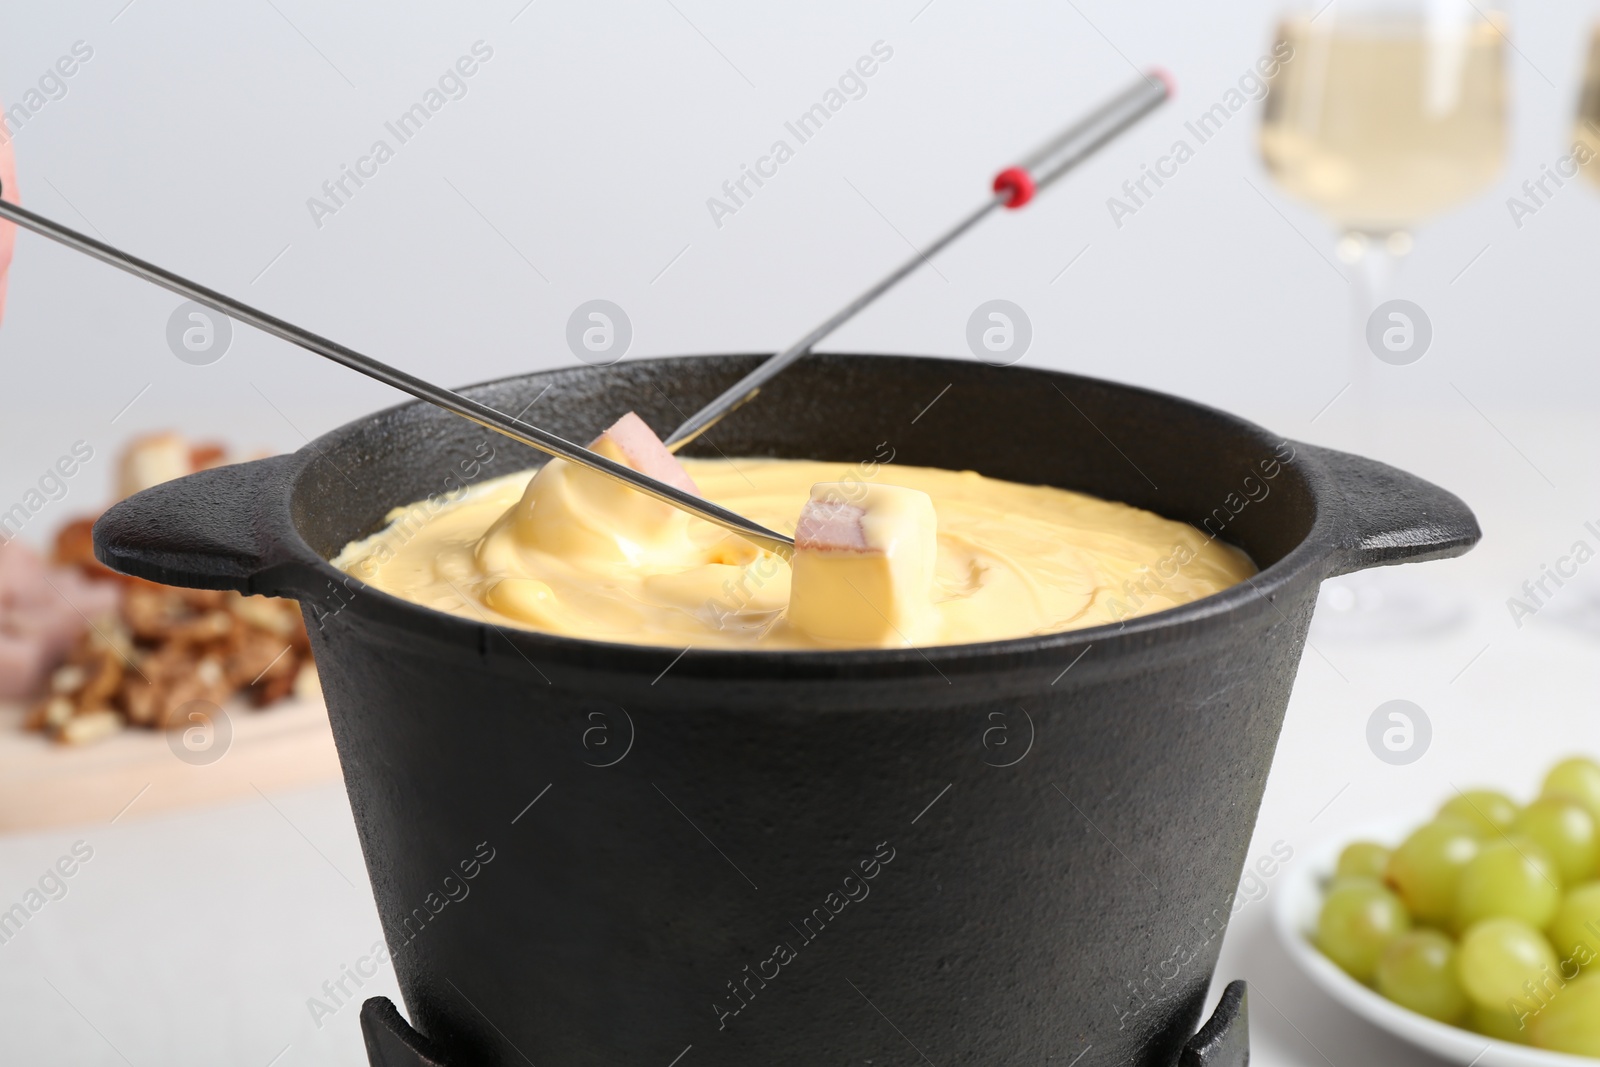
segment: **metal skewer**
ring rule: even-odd
[[[794,551],[793,539],[697,496],[657,480],[542,429],[515,419],[476,401],[378,361],[108,245],[8,201],[0,200],[0,217],[285,340],[529,446],[597,472],[730,531],[787,559]]]
[[[993,181],[993,197],[788,348],[771,357],[686,420],[664,440],[675,452],[727,414],[754,398],[762,386],[922,264],[999,207],[1020,208],[1034,196],[1133,125],[1174,94],[1173,82],[1166,73],[1158,70],[1148,74],[1034,152],[1022,162],[999,173]]]

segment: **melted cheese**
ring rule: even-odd
[[[898,586],[894,625],[874,625],[871,604],[851,582],[810,578],[806,560],[792,565],[718,528],[564,461],[483,483],[447,503],[423,502],[393,511],[386,529],[347,546],[332,562],[369,585],[431,608],[492,623],[603,641],[682,647],[752,648],[887,647],[980,642],[1110,623],[1184,604],[1227,588],[1256,573],[1246,555],[1188,526],[1137,508],[1055,488],[1023,485],[963,472],[894,465],[871,470],[811,460],[686,460],[684,465],[706,497],[775,530],[792,531],[817,482],[860,487],[893,485],[926,493],[938,521],[930,590]],[[913,511],[890,512],[884,521],[903,522]],[[790,618],[792,580],[799,607]],[[927,575],[921,564],[906,572]]]

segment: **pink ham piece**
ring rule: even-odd
[[[675,558],[687,533],[688,515],[667,503],[593,470],[554,458],[531,478],[519,503],[508,513],[513,533],[511,548],[519,545],[561,558],[602,560],[638,566],[649,561]],[[694,496],[701,495],[693,479],[644,421],[631,411],[594,439],[589,448],[597,454]]]
[[[15,540],[0,544],[0,699],[24,699],[40,692],[50,672],[59,665],[78,637],[88,629],[91,621],[116,611],[121,591],[116,583],[91,581],[75,570],[51,568],[27,545]]]
[[[796,528],[795,537],[796,550],[865,552],[869,550],[864,522],[866,512],[864,508],[841,498],[819,500],[813,497],[805,507]]]
[[[899,486],[852,483],[819,483],[813,487],[796,527],[788,617],[789,624],[823,644],[850,647],[894,647],[924,643],[937,631],[938,613],[932,601],[937,564],[937,515],[928,494]]]
[[[682,465],[644,421],[631,410],[591,443],[591,449],[625,464],[643,474],[692,494],[700,495],[699,489]]]

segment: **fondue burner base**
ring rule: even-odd
[[[1176,1067],[1249,1067],[1249,1047],[1247,985],[1243,980],[1235,980],[1226,987],[1211,1017],[1184,1047]],[[363,1004],[360,1017],[366,1047],[371,1067],[445,1067],[444,1055],[410,1026],[387,997],[373,997]]]
[[[359,1015],[370,1067],[444,1067],[443,1055],[427,1039],[413,1029],[387,997],[372,997],[364,1002]]]

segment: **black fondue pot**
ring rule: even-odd
[[[542,463],[543,455],[424,404],[406,404],[348,424],[290,455],[207,471],[142,492],[110,509],[94,528],[97,555],[116,570],[164,583],[295,598],[303,605],[373,889],[411,1024],[383,1000],[362,1013],[374,1064],[810,1067],[850,1063],[1153,1065],[1244,1063],[1240,988],[1195,1036],[1321,580],[1366,567],[1460,555],[1481,536],[1472,513],[1451,493],[1380,463],[1283,439],[1245,421],[1175,397],[1067,374],[919,357],[816,355],[795,366],[688,451],[700,455],[796,457],[862,463],[864,474],[892,483],[895,463],[942,467],[1083,491],[1180,519],[1247,551],[1262,569],[1253,580],[1183,607],[1096,628],[973,645],[865,651],[686,651],[555,637],[436,612],[371,589],[325,562],[351,540],[379,530],[391,508]],[[760,357],[708,355],[541,372],[472,388],[467,395],[583,442],[631,408],[660,430],[720,392]],[[1131,607],[1169,581],[1182,561],[1164,560],[1120,593]]]

